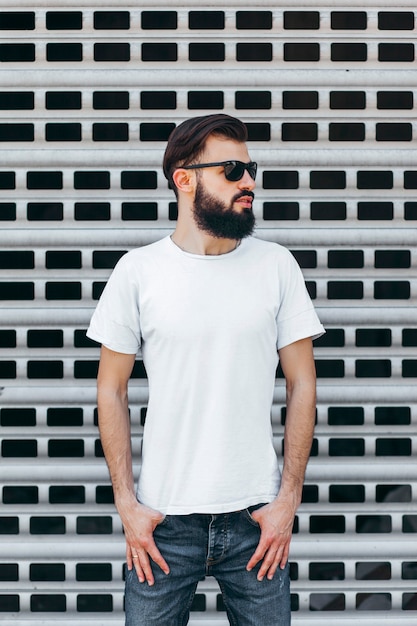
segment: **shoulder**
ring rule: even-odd
[[[167,238],[165,238],[144,246],[132,249],[122,256],[118,262],[115,269],[119,271],[128,271],[134,267],[136,268],[154,259],[162,257],[166,252],[168,248],[167,243]]]
[[[252,256],[247,257],[249,262],[258,266],[259,271],[264,272],[271,272],[274,277],[283,285],[288,285],[294,282],[299,282],[302,277],[302,273],[299,264],[289,249],[280,244],[273,242],[251,237],[249,242],[249,250],[252,249]]]
[[[291,264],[296,261],[291,252],[285,247],[277,243],[257,238],[258,237],[250,237],[247,241],[247,249],[249,253],[251,252],[280,263],[286,262]]]

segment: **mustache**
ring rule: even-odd
[[[250,190],[246,190],[248,191],[243,191],[239,193],[234,196],[232,201],[234,202],[243,197],[250,197],[253,199],[255,198],[255,194]]]

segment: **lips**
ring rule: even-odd
[[[246,192],[241,194],[234,198],[234,202],[238,204],[244,208],[249,208],[251,210],[254,197],[253,193],[249,191]]]
[[[245,198],[240,198],[240,199],[235,202],[245,208],[251,208],[252,206],[252,199],[247,197],[243,197]]]

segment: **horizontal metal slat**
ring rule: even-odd
[[[306,69],[301,66],[297,71],[283,67],[278,70],[273,68],[245,68],[245,72],[234,72],[233,79],[234,88],[248,87],[259,89],[279,85],[284,89],[290,87],[300,89],[300,84],[305,88],[317,88],[330,87],[334,89],[360,87],[364,89],[387,88],[416,88],[412,77],[413,73],[401,67],[395,69],[389,68],[358,69],[354,67],[349,68],[349,72],[331,68],[322,69],[314,68]],[[2,67],[2,84],[4,88],[46,89],[59,88],[65,89],[77,87],[89,90],[93,87],[103,89],[109,86],[113,89],[130,88],[137,90],[137,69],[129,69],[124,66],[116,69],[112,68],[76,69],[69,67],[65,69],[43,68],[37,72],[21,67],[11,69]],[[141,69],[141,89],[152,87],[158,90],[163,85],[164,89],[190,87],[201,84],[202,78],[201,69],[192,67],[185,69],[181,67],[175,68],[175,83],[172,69],[151,68],[145,67]],[[203,86],[213,88],[228,88],[230,84],[230,70],[219,66],[215,72],[205,72]]]
[[[338,381],[331,383],[318,380],[318,399],[319,403],[342,405],[356,405],[361,404],[381,406],[391,404],[417,403],[417,388],[413,382],[402,382],[402,384],[393,384],[388,381],[378,382],[370,386],[367,380],[363,385],[357,382],[349,384]],[[77,381],[76,385],[64,384],[60,381],[46,381],[40,387],[39,383],[35,386],[20,385],[3,387],[1,397],[3,406],[22,406],[37,403],[43,404],[47,402],[52,406],[95,404],[96,400],[96,387],[92,381],[87,382]],[[130,382],[129,391],[130,404],[143,404],[147,402],[148,391],[146,382],[136,380]],[[285,400],[285,386],[281,384],[274,388],[274,403],[284,404]]]
[[[60,4],[54,4],[47,0],[39,0],[36,5],[38,7],[46,7],[49,9],[60,9],[69,7],[73,8],[108,7],[114,7],[114,0],[60,0]],[[363,8],[364,4],[358,0],[353,0],[348,4],[343,0],[332,0],[332,6],[348,10],[353,6],[359,6]],[[9,0],[0,0],[0,6],[16,8],[19,7],[27,8],[27,0],[16,0],[12,6]],[[367,0],[366,7],[379,7],[392,6],[392,0]],[[304,0],[303,6],[312,6],[317,7],[321,6],[328,7],[328,2],[323,2],[323,0]],[[257,7],[271,8],[271,0],[258,0]],[[159,8],[175,7],[179,6],[176,0],[165,0],[163,7]],[[242,0],[230,0],[227,7],[242,7]],[[401,9],[412,8],[416,8],[413,3],[408,0],[401,3]],[[181,6],[185,7],[188,6],[195,8],[195,0],[183,0]],[[210,6],[215,6],[224,7],[222,0],[212,0]],[[141,8],[154,10],[158,7],[149,3],[141,5]],[[287,2],[280,2],[279,6],[290,10],[294,7]],[[117,7],[119,10],[132,8],[130,4],[121,4]]]
[[[99,227],[91,228],[71,228],[65,229],[53,227],[46,228],[41,231],[27,228],[16,230],[12,239],[7,231],[0,231],[0,246],[4,249],[48,247],[48,249],[70,249],[75,248],[80,249],[86,247],[97,249],[120,249],[125,250],[150,244],[172,233],[175,227],[168,229],[160,228],[149,228],[133,229],[129,223],[125,228],[118,228],[108,229]],[[404,229],[397,229],[389,225],[382,229],[363,229],[359,227],[344,229],[322,229],[314,233],[314,239],[310,228],[304,227],[283,228],[279,230],[270,228],[260,225],[255,234],[261,239],[276,242],[287,247],[302,246],[309,247],[313,244],[319,248],[324,245],[334,249],[340,246],[347,250],[349,245],[354,247],[371,246],[389,248],[393,246],[415,248],[415,232],[413,228]],[[105,273],[110,274],[111,269],[107,269]]]

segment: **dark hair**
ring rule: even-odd
[[[163,167],[164,175],[168,180],[172,189],[176,192],[176,188],[172,178],[173,172],[179,167],[197,162],[199,157],[204,150],[206,142],[209,136],[222,136],[240,142],[245,142],[247,139],[247,129],[244,123],[234,117],[224,114],[214,114],[212,115],[202,116],[189,119],[183,122],[172,131],[169,137],[163,160]]]

